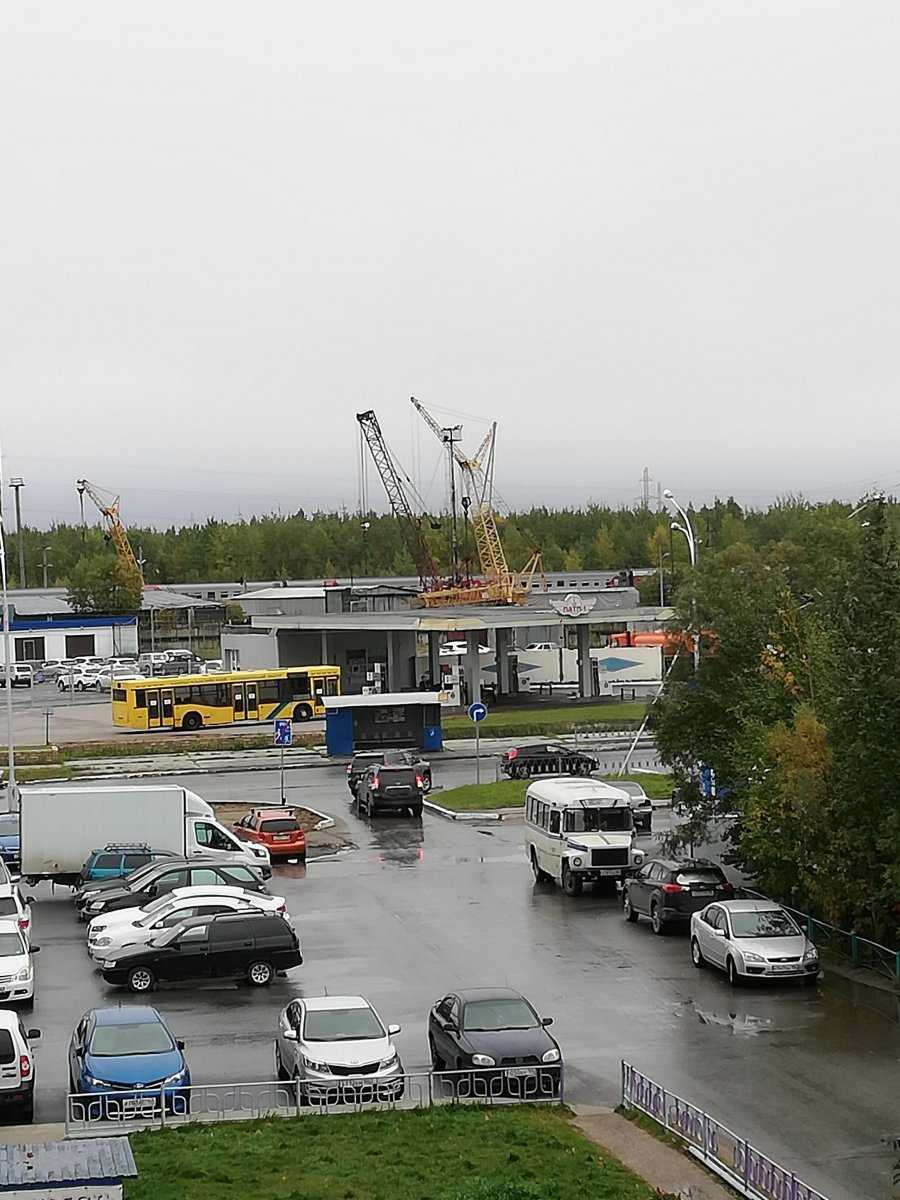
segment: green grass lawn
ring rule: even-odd
[[[507,807],[522,806],[529,780],[504,780],[498,783],[470,784],[443,791],[435,791],[430,798],[438,805],[458,811],[486,811]],[[672,790],[672,777],[667,774],[657,774],[642,772],[636,772],[622,777],[641,784],[650,798],[669,798]],[[606,781],[613,785],[617,782],[617,776],[605,776]]]
[[[481,724],[481,737],[498,737],[524,735],[536,736],[570,731],[573,726],[604,726],[614,729],[637,728],[645,716],[647,705],[643,702],[611,702],[602,704],[557,706],[534,704],[521,709],[503,707],[489,710],[488,716]],[[449,738],[474,736],[473,723],[465,716],[449,716],[443,722],[444,735]]]
[[[416,1111],[317,1116],[294,1119],[189,1126],[181,1130],[136,1132],[130,1138],[140,1175],[125,1184],[125,1200],[220,1200],[228,1196],[246,1200],[583,1200],[651,1200],[658,1194],[573,1128],[564,1113],[537,1108],[482,1108],[449,1106]]]

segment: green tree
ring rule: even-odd
[[[81,613],[98,613],[116,615],[137,613],[141,605],[142,593],[140,577],[120,559],[107,554],[100,553],[81,558],[69,571],[67,581],[69,602],[74,610]]]

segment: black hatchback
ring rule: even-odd
[[[301,964],[303,960],[299,938],[290,923],[278,914],[221,913],[203,917],[194,917],[162,933],[146,945],[127,948],[118,952],[115,958],[98,962],[101,974],[107,983],[127,987],[135,993],[148,993],[160,981],[200,980],[211,978],[245,978],[252,986],[267,986],[277,973]]]
[[[625,880],[623,890],[623,908],[626,919],[634,923],[642,916],[649,917],[654,933],[663,934],[668,926],[688,924],[692,915],[713,901],[731,898],[734,890],[719,866],[707,860],[699,859],[689,860],[653,859],[645,862],[638,871]]]

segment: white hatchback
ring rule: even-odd
[[[16,920],[5,919],[0,921],[0,1003],[9,1003],[24,1004],[28,1007],[32,1006],[34,993],[34,977],[32,955],[38,952],[40,948],[31,946],[21,931]]]
[[[23,898],[16,884],[9,882],[0,882],[0,921],[5,920],[15,921],[26,940],[30,940],[31,932],[31,916],[30,897]]]
[[[94,962],[112,956],[126,946],[145,945],[157,934],[192,917],[224,912],[255,911],[276,913],[290,922],[283,897],[266,895],[227,886],[202,886],[177,889],[141,908],[122,909],[94,919],[88,925],[88,951]]]

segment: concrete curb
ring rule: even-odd
[[[456,821],[501,821],[507,818],[523,817],[524,813],[523,806],[509,807],[487,811],[459,811],[446,808],[426,799],[423,803],[423,807],[446,819]]]

